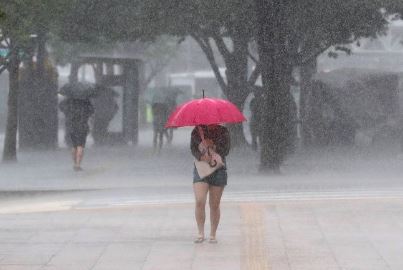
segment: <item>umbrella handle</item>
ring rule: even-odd
[[[214,167],[217,165],[217,161],[215,160],[213,160],[209,162],[209,166],[213,168]]]

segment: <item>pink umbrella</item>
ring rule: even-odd
[[[195,99],[187,102],[180,105],[171,113],[165,126],[167,128],[190,126],[230,123],[237,123],[246,121],[245,117],[234,104],[227,100],[214,98],[202,98],[200,99]]]

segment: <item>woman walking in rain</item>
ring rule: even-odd
[[[198,230],[198,234],[194,242],[197,243],[202,243],[205,239],[204,224],[205,226],[205,207],[207,199],[207,195],[209,195],[210,219],[211,228],[210,232],[209,243],[217,243],[216,234],[220,219],[220,203],[224,188],[227,184],[227,175],[225,158],[228,154],[230,149],[230,138],[228,129],[220,125],[199,125],[194,128],[191,134],[191,144],[190,146],[192,154],[196,159],[195,164],[193,182],[193,186],[196,204],[195,207],[195,216]],[[217,169],[209,175],[204,176],[202,170],[197,164],[204,163],[212,165],[216,165]]]
[[[73,168],[76,171],[82,171],[81,164],[83,158],[85,143],[86,145],[86,139],[89,132],[89,126],[88,121],[90,117],[94,112],[94,109],[89,99],[85,99],[67,98],[60,103],[60,107],[61,111],[65,114],[66,124],[66,137],[70,139],[72,144],[72,148]]]
[[[198,230],[198,234],[194,242],[201,243],[205,241],[205,233],[204,229],[205,221],[205,206],[209,194],[210,220],[211,229],[210,232],[209,243],[217,243],[216,234],[220,219],[220,202],[224,188],[227,184],[226,156],[228,155],[230,148],[230,136],[227,128],[218,124],[240,123],[247,120],[245,117],[234,104],[224,99],[210,98],[205,98],[203,90],[203,98],[199,99],[194,99],[184,103],[176,108],[170,115],[165,127],[170,128],[189,126],[195,126],[191,134],[190,148],[192,154],[195,158],[194,165],[193,182],[193,186],[196,204],[195,205],[195,216]]]

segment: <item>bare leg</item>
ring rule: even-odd
[[[195,216],[197,224],[198,230],[198,239],[204,239],[204,235],[205,213],[205,207],[207,198],[207,194],[209,189],[209,185],[207,183],[199,182],[194,184],[193,183],[193,188],[195,196]]]
[[[79,169],[80,167],[81,169],[81,162],[83,157],[84,149],[82,146],[77,146],[76,150],[75,151],[75,155],[74,164],[75,168]]]
[[[217,186],[210,186],[209,189],[209,196],[210,216],[211,229],[210,236],[210,241],[216,241],[216,232],[219,224],[220,218],[220,203],[224,188],[225,187]]]
[[[169,142],[169,133],[168,129],[164,128],[163,131],[164,136],[165,136],[167,141]]]
[[[171,144],[173,140],[173,129],[171,129],[173,128],[169,129],[169,144]]]
[[[159,146],[158,151],[160,152],[162,148],[163,144],[163,141],[164,131],[160,131],[159,134]]]
[[[76,158],[76,149],[74,146],[72,149],[72,159],[74,164],[75,164]]]
[[[157,148],[157,140],[158,134],[156,129],[154,127],[153,134],[153,144],[154,152]]]

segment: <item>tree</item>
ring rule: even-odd
[[[58,122],[57,115],[57,72],[49,58],[48,47],[49,35],[58,25],[60,17],[67,8],[69,3],[65,0],[51,0],[29,1],[25,0],[20,2],[24,4],[22,11],[29,20],[30,24],[28,29],[33,37],[29,50],[25,52],[27,56],[23,64],[23,68],[21,71],[19,106],[20,106],[19,125],[19,145],[21,149],[25,148],[42,149],[54,149],[57,145]]]
[[[1,46],[4,51],[6,51],[6,55],[1,60],[1,67],[0,71],[8,70],[9,74],[9,85],[7,120],[3,152],[3,161],[17,161],[16,149],[18,120],[18,83],[20,59],[22,48],[27,45],[28,39],[25,30],[28,24],[26,20],[18,21],[19,9],[19,5],[9,5],[2,3],[2,17],[0,21],[1,37]]]
[[[159,73],[163,71],[170,62],[176,55],[179,47],[180,41],[176,38],[170,37],[172,36],[163,35],[151,42],[137,42],[139,48],[135,49],[137,54],[141,54],[145,62],[145,75],[143,88],[146,89],[151,82]]]
[[[7,69],[9,73],[9,86],[7,118],[6,130],[5,135],[3,153],[3,161],[16,161],[17,158],[16,153],[16,143],[18,120],[18,94],[19,58],[19,49],[12,37],[8,42],[8,47],[10,51],[8,55]]]
[[[289,114],[289,90],[293,67],[303,65],[314,61],[317,56],[333,46],[337,50],[345,50],[345,47],[336,45],[348,44],[357,40],[362,37],[369,37],[383,31],[387,25],[386,15],[388,10],[383,9],[387,2],[374,0],[370,1],[366,0],[345,1],[327,0],[282,1],[278,0],[254,0],[256,12],[258,30],[257,40],[262,72],[262,80],[266,91],[264,114],[264,126],[261,157],[261,170],[278,171],[285,155],[284,135],[286,126],[286,119],[285,115]]]
[[[255,24],[253,13],[254,9],[251,1],[231,0],[220,1],[216,0],[200,1],[202,0],[190,1],[161,1],[155,0],[146,2],[144,9],[144,14],[148,18],[147,23],[155,28],[150,29],[156,33],[160,32],[183,37],[190,36],[198,43],[208,60],[219,84],[223,92],[229,100],[233,102],[241,110],[243,110],[245,101],[257,79],[260,70],[257,61],[249,51],[249,44],[254,36]],[[242,125],[238,124],[230,127],[232,135],[232,141],[234,145],[242,145],[246,142],[243,134]],[[213,47],[216,46],[224,61],[226,69],[226,78],[220,73]],[[248,77],[248,60],[254,60],[257,67]]]
[[[28,0],[12,1],[1,0],[0,3],[4,16],[0,22],[1,36],[1,46],[7,51],[7,55],[2,59],[2,67],[0,71],[7,69],[9,71],[10,83],[6,135],[4,143],[3,158],[4,161],[16,161],[16,139],[18,124],[19,74],[20,64],[21,60],[28,60],[33,51],[32,42],[34,38],[38,41],[37,54],[37,74],[32,75],[39,81],[43,83],[45,47],[46,37],[47,33],[62,11],[68,1],[60,0],[42,0],[33,2]]]
[[[85,40],[91,39],[124,40],[152,39],[164,33],[181,37],[192,36],[201,47],[209,61],[219,83],[225,95],[241,109],[246,98],[259,73],[264,68],[263,81],[266,89],[265,118],[263,139],[263,149],[261,153],[261,169],[278,170],[285,156],[285,143],[284,136],[290,107],[289,88],[292,79],[292,71],[295,67],[314,62],[318,55],[335,45],[335,50],[347,50],[342,45],[356,41],[359,37],[368,37],[382,31],[387,23],[385,13],[389,9],[381,9],[393,4],[397,5],[398,0],[351,0],[347,1],[325,0],[282,1],[278,0],[256,0],[252,1],[230,0],[185,1],[181,0],[167,1],[156,0],[142,1],[117,0],[109,1],[86,0],[82,1],[75,0],[70,5],[81,8],[72,16],[66,16],[65,33],[60,35],[68,39]],[[227,70],[226,79],[220,74],[212,47],[217,47],[225,62]],[[259,53],[259,61],[249,54],[249,43],[254,37],[257,41]],[[235,144],[244,142],[241,126],[237,125],[233,131]],[[248,79],[248,57],[256,62],[256,67]]]
[[[197,42],[205,54],[214,72],[218,82],[224,94],[242,110],[246,99],[257,79],[259,72],[258,65],[248,78],[248,61],[255,58],[250,56],[248,45],[254,34],[254,13],[252,1],[232,0],[200,0],[186,1],[182,0],[168,1],[155,0],[143,1],[131,1],[125,0],[103,1],[86,0],[75,4],[85,11],[75,15],[75,20],[68,20],[63,36],[71,40],[78,40],[82,41],[101,37],[111,40],[153,40],[164,33],[182,38],[190,36]],[[244,144],[245,140],[241,124],[232,126],[233,144]],[[220,73],[213,47],[216,46],[226,65],[226,78]]]

